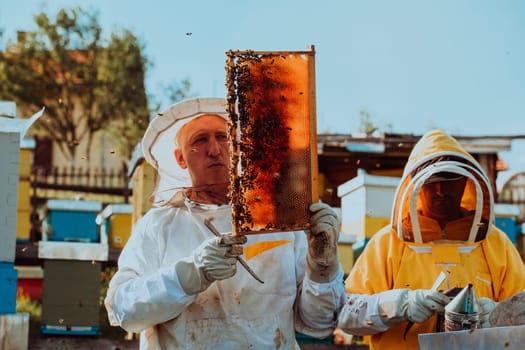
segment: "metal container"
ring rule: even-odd
[[[479,306],[472,284],[469,284],[458,293],[445,308],[444,319],[444,326],[445,332],[464,330],[469,330],[477,328],[481,328]]]
[[[418,334],[419,349],[432,350],[492,350],[496,349],[515,350],[523,350],[525,342],[525,325],[519,326],[498,327],[488,328],[484,328],[472,330],[464,330],[453,332]]]

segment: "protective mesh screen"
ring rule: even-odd
[[[315,117],[315,89],[314,54],[313,50],[308,52],[255,52],[251,51],[239,52],[227,51],[227,82],[230,122],[229,130],[231,182],[230,193],[233,209],[233,222],[234,234],[245,234],[308,229],[310,214],[308,207],[317,195],[317,148]]]

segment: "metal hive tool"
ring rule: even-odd
[[[477,298],[472,284],[469,284],[458,293],[445,308],[444,319],[445,317],[445,332],[461,330],[480,328],[480,324],[479,320],[480,314]]]

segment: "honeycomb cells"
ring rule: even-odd
[[[230,183],[230,196],[233,209],[233,222],[234,234],[245,234],[297,230],[309,228],[309,205],[317,196],[316,190],[317,166],[315,110],[314,51],[309,52],[275,52],[231,51],[227,52],[227,85],[229,109]]]

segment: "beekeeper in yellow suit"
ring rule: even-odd
[[[490,326],[488,318],[496,303],[525,289],[525,268],[518,252],[506,235],[494,226],[493,195],[489,180],[476,160],[462,148],[454,138],[441,131],[432,131],[424,135],[414,147],[407,163],[395,196],[391,224],[373,236],[361,254],[346,281],[346,301],[340,314],[338,325],[345,332],[356,335],[371,335],[370,349],[418,349],[418,334],[436,332],[436,312],[442,312],[450,299],[442,292],[454,288],[462,288],[472,283],[480,305],[480,323],[485,327]],[[442,271],[447,278],[438,286],[433,285]]]
[[[140,349],[300,349],[294,335],[296,331],[318,338],[329,337],[336,325],[336,315],[344,300],[343,273],[337,257],[337,241],[339,234],[339,220],[333,209],[322,203],[312,203],[311,230],[283,232],[243,236],[231,236],[232,210],[228,200],[229,172],[229,146],[227,140],[227,100],[215,98],[198,98],[179,102],[150,122],[142,143],[145,158],[159,171],[161,177],[156,197],[158,207],[151,210],[135,225],[132,235],[120,255],[117,272],[111,280],[105,301],[110,322],[132,332],[140,332]],[[238,266],[237,257],[241,257],[264,283],[260,283],[244,268]],[[204,223],[210,219],[221,236],[217,238]]]

